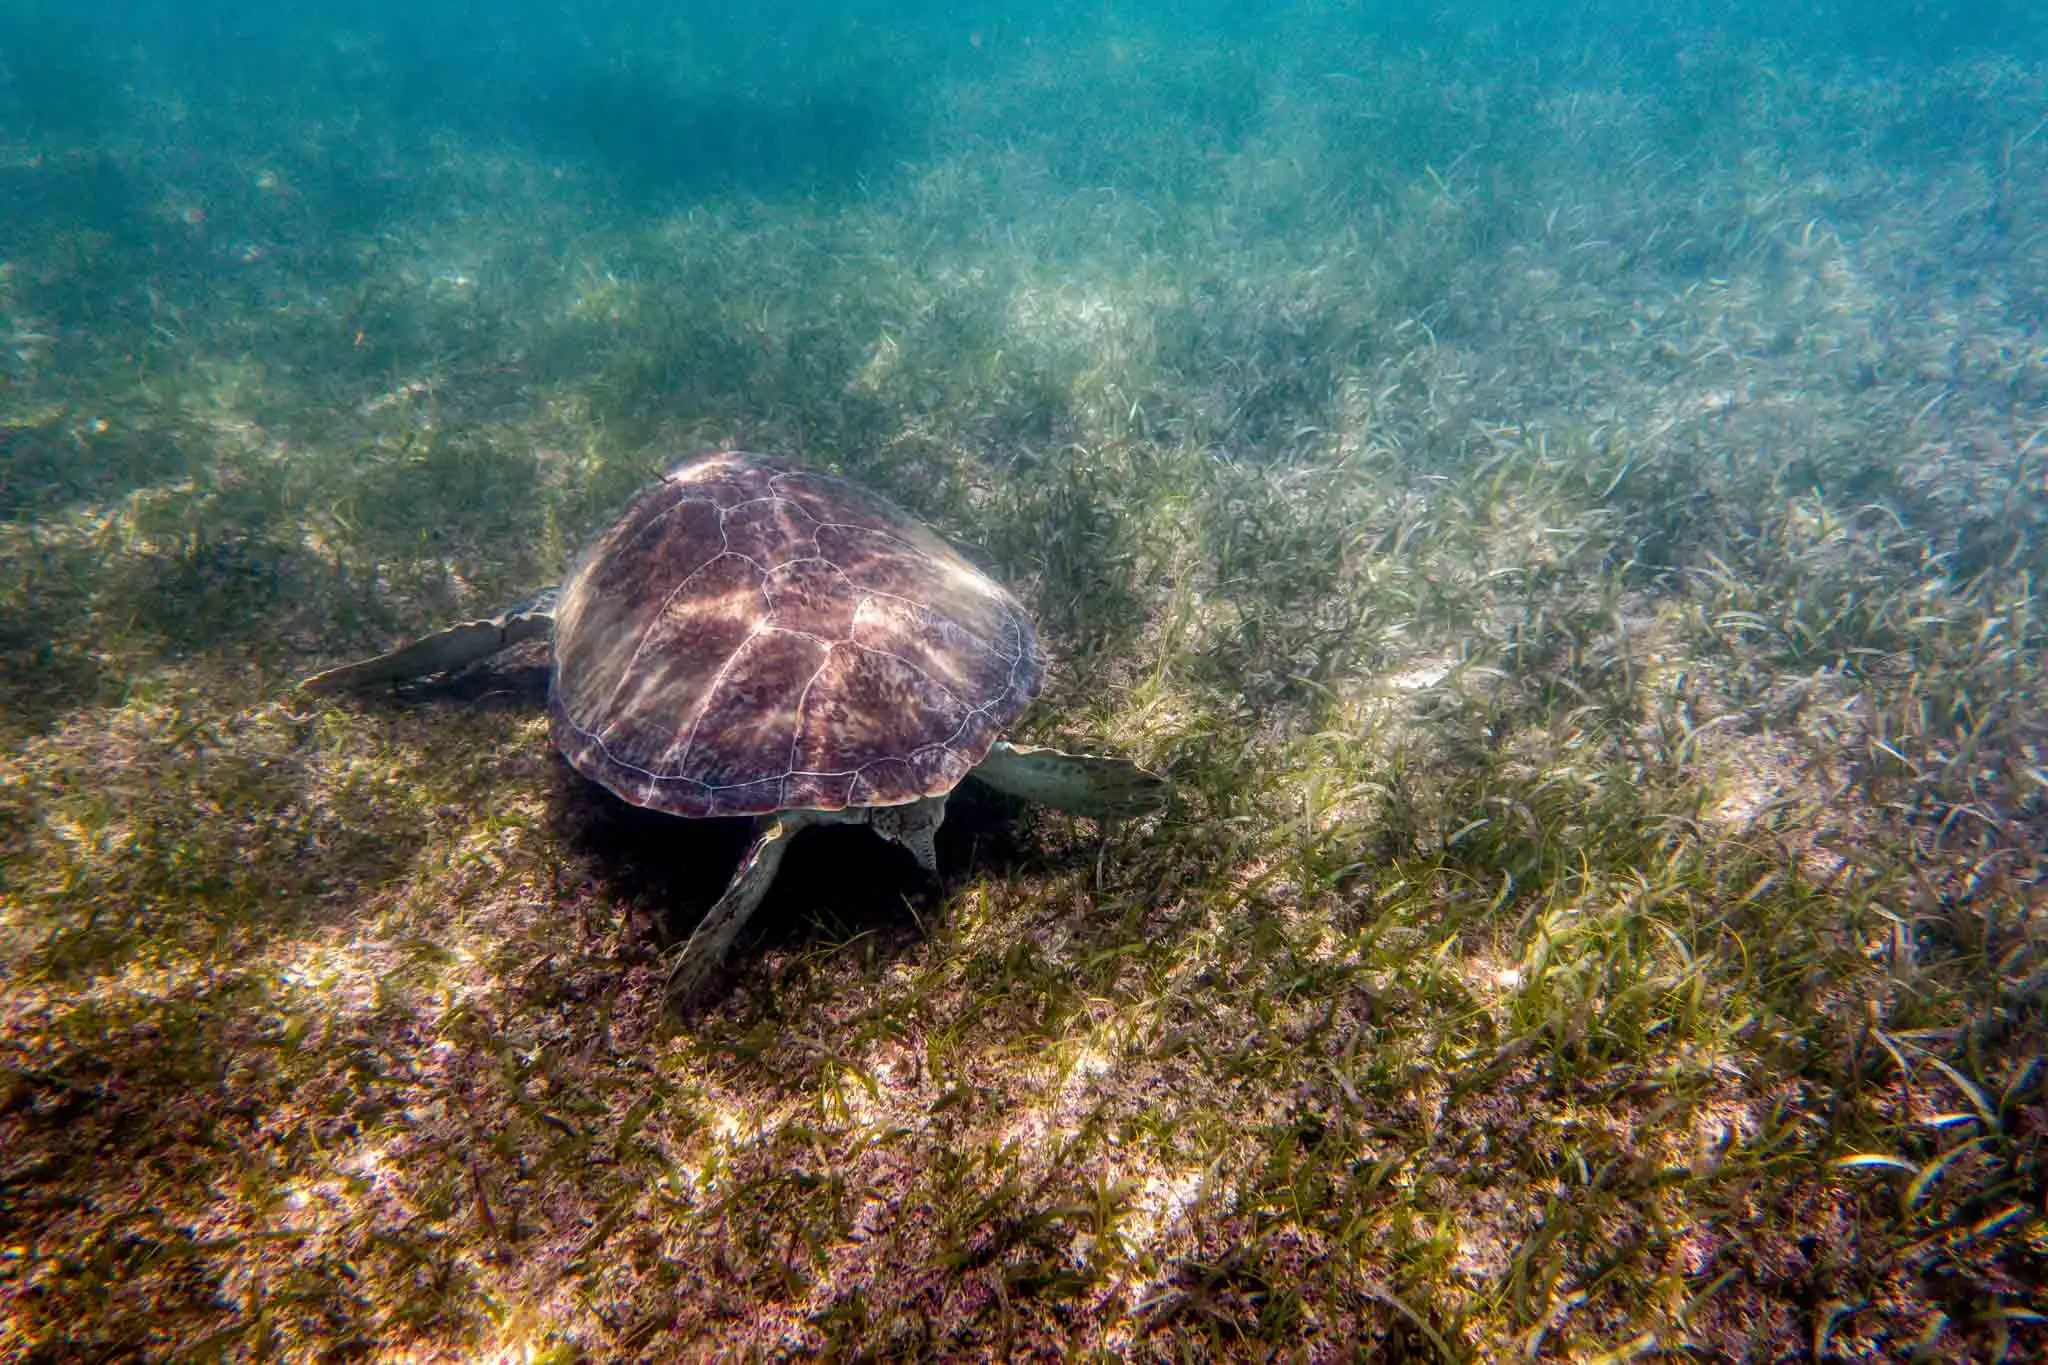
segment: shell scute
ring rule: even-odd
[[[658,765],[661,770],[686,773],[713,789],[738,786],[766,777],[787,774],[798,737],[798,709],[804,681],[824,668],[831,651],[808,636],[759,630],[733,652],[715,685],[706,690],[694,724],[680,729]],[[794,692],[788,681],[798,681]]]
[[[722,510],[721,523],[725,552],[748,558],[766,569],[774,569],[797,559],[817,557],[816,536],[820,522],[801,505],[790,499],[773,494],[745,499]]]
[[[776,628],[807,633],[829,640],[838,640],[850,637],[862,602],[845,590],[844,576],[837,568],[816,556],[790,560],[766,575],[761,586],[766,599],[765,620]]]
[[[943,739],[959,732],[970,714],[958,698],[902,660],[853,645],[839,645],[805,693],[792,770],[827,772],[860,771],[875,765],[906,758],[901,718],[908,713],[920,716],[920,728]]]

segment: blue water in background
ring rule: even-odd
[[[43,379],[107,362],[116,321],[160,337],[181,329],[179,308],[220,313],[232,293],[236,324],[261,329],[285,309],[362,309],[365,291],[394,308],[370,258],[453,219],[546,210],[554,232],[635,230],[712,203],[804,208],[829,233],[835,204],[888,202],[936,165],[985,163],[1028,141],[1051,196],[1096,188],[1155,205],[1162,238],[1221,203],[1229,160],[1292,154],[1258,145],[1276,110],[1318,128],[1322,178],[1367,200],[1480,153],[1513,172],[1514,136],[1548,92],[1610,89],[1651,120],[1671,157],[1730,161],[1742,149],[1716,140],[1775,62],[1842,68],[1910,90],[1920,72],[2029,63],[2048,47],[2048,20],[2023,3],[1782,6],[1778,4],[1467,6],[1433,4],[1211,3],[1034,6],[919,3],[551,6],[496,3],[128,3],[92,6],[11,0],[0,6],[0,259],[21,345],[0,371],[0,404],[20,402],[29,359]],[[2015,130],[1988,118],[1985,102],[1959,98],[1871,132],[1879,155],[1925,165],[1990,157]],[[136,483],[45,452],[31,461],[11,442],[0,449],[0,511],[47,504],[46,491],[113,492]],[[1511,176],[1477,176],[1475,224],[1519,211]],[[1279,192],[1258,206],[1278,240],[1311,207]],[[489,175],[460,173],[483,164],[523,167],[520,207],[509,207]],[[334,361],[342,367],[411,364],[373,351],[390,326]],[[271,351],[258,336],[243,354],[303,366],[306,352]],[[1415,90],[1416,70],[1442,73],[1442,93]],[[992,219],[1020,211],[1016,199],[987,206]],[[1380,79],[1397,67],[1406,82],[1391,95]]]
[[[20,154],[137,144],[166,154],[317,152],[345,194],[350,172],[391,174],[444,139],[475,148],[524,148],[583,165],[643,207],[735,187],[757,192],[831,189],[927,157],[933,145],[972,130],[931,126],[928,93],[940,81],[975,80],[1121,37],[1226,50],[1240,63],[1223,75],[1262,83],[1258,95],[1375,52],[1418,54],[1472,77],[1552,71],[1560,82],[1592,70],[1617,84],[1700,96],[1700,60],[1767,62],[1774,55],[1885,61],[1906,81],[1916,66],[1966,56],[2026,60],[2040,54],[2048,24],[2021,3],[1895,4],[1522,5],[1215,3],[1032,6],[922,3],[560,6],[495,3],[127,3],[93,6],[13,0],[0,8],[0,127]],[[90,185],[88,206],[115,228],[150,174],[175,175],[176,166],[128,163]],[[0,249],[14,249],[39,220],[16,175],[0,203]],[[1244,91],[1214,90],[1217,116],[1245,131]],[[1098,104],[1076,136],[1113,134]],[[1051,125],[1075,116],[1055,102],[1036,112]],[[1133,63],[1122,76],[1138,89],[1157,76]]]

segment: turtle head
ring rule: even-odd
[[[946,794],[924,797],[904,805],[873,808],[869,813],[869,822],[876,832],[908,849],[922,869],[935,875],[937,871],[935,836],[945,817]]]

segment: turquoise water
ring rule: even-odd
[[[2048,21],[2029,5],[866,4],[0,4],[0,1359],[670,1359],[720,1351],[913,1357],[1621,1359],[1662,1346],[1707,1358],[2009,1356],[2040,1350],[2043,893],[2048,867]],[[297,680],[545,590],[646,482],[690,450],[768,451],[859,480],[923,518],[1020,598],[1045,646],[1045,687],[1013,738],[1133,758],[1173,780],[1167,812],[1098,826],[962,785],[939,836],[935,880],[859,828],[808,832],[703,1012],[663,1018],[665,957],[720,893],[750,833],[631,809],[578,778],[549,747],[540,650],[384,696],[309,700]]]

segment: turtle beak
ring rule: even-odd
[[[936,877],[938,871],[935,836],[945,817],[946,795],[940,794],[899,806],[874,808],[869,815],[869,823],[882,836],[906,848],[924,871]]]

